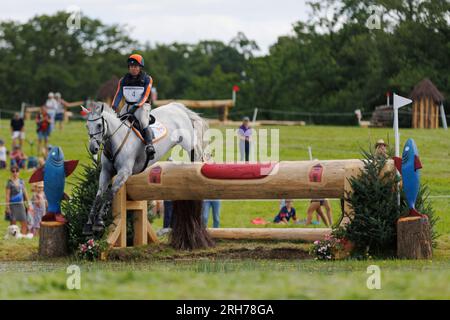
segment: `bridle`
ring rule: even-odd
[[[107,123],[102,114],[102,116],[99,117],[95,119],[87,119],[88,122],[95,122],[101,119],[102,121],[102,130],[94,133],[92,134],[89,133],[90,140],[94,139],[100,147],[102,145],[107,141],[104,138],[106,130],[106,125]],[[97,139],[96,136],[96,135],[101,134],[101,140]]]
[[[127,125],[126,122],[132,114],[125,114],[121,116],[121,123],[115,131],[110,135],[106,136],[107,129],[107,124],[108,124],[103,115],[95,119],[87,119],[88,122],[95,122],[102,119],[102,130],[94,133],[89,133],[90,140],[94,139],[94,140],[103,150],[99,153],[103,152],[107,159],[111,161],[114,166],[115,160],[125,144],[130,134],[134,124],[135,120],[133,119],[130,123],[130,125]],[[124,124],[127,128],[128,126],[128,131],[125,137],[116,152],[114,153],[105,146]],[[101,141],[95,136],[101,134]]]

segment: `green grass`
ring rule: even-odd
[[[36,256],[38,239],[8,242],[0,238],[0,262],[0,273],[0,298],[80,298],[85,299],[108,298],[238,298],[276,298],[303,298],[307,299],[328,298],[360,299],[373,298],[389,299],[394,298],[449,298],[450,261],[450,198],[432,198],[433,205],[440,220],[436,227],[440,237],[433,261],[343,261],[326,263],[310,260],[237,259],[189,254],[174,257],[175,253],[164,247],[161,253],[150,253],[145,260],[139,259],[135,262],[101,262],[90,264],[82,263],[82,291],[67,291],[65,269],[69,264],[82,262],[71,260],[39,261]],[[335,159],[360,158],[360,148],[365,149],[377,139],[392,137],[392,129],[382,129],[347,127],[310,126],[306,127],[280,127],[280,160],[308,160],[308,146],[312,147],[314,157],[324,160]],[[414,137],[419,149],[423,165],[422,178],[429,186],[433,196],[450,195],[450,133],[440,130],[421,130],[401,129],[402,138]],[[224,201],[222,205],[221,227],[255,227],[249,221],[256,217],[261,217],[271,221],[279,205],[273,201]],[[87,136],[83,122],[70,122],[62,132],[56,131],[49,143],[63,147],[66,159],[78,159],[85,164],[88,158],[85,148]],[[308,246],[285,243],[278,244],[261,242],[255,244],[222,242],[216,250],[227,250],[231,247],[246,247],[248,251],[292,246],[301,250]],[[365,283],[367,278],[366,269],[369,264],[380,265],[382,272],[382,290],[367,290]],[[10,145],[8,122],[3,120],[0,129],[0,137],[6,140],[9,149]],[[296,200],[295,206],[301,218],[305,216],[307,201]],[[33,123],[27,127],[27,139],[37,140]],[[0,182],[4,185],[9,175],[9,171],[0,171]],[[339,214],[339,202],[332,201],[335,220]],[[7,222],[0,220],[0,237],[6,229]],[[24,171],[20,175],[27,180],[31,173]],[[67,190],[70,194],[70,183],[75,179],[69,176]],[[0,202],[4,203],[4,192],[0,192]],[[162,223],[159,218],[154,224],[158,228]],[[25,153],[30,154],[29,147],[25,146]],[[0,205],[0,213],[4,213],[4,206]]]

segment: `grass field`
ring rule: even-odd
[[[10,242],[0,239],[0,298],[81,298],[85,299],[106,298],[195,298],[229,299],[254,298],[304,298],[308,299],[325,298],[363,299],[370,298],[390,299],[395,298],[450,298],[450,219],[449,214],[450,196],[450,134],[442,130],[421,130],[401,129],[402,138],[414,137],[419,149],[423,165],[422,178],[430,187],[433,205],[440,219],[437,225],[437,230],[440,236],[433,261],[355,261],[321,262],[305,259],[308,245],[295,243],[251,242],[220,242],[216,248],[193,253],[175,253],[164,245],[136,249],[126,254],[127,262],[116,261],[92,263],[84,263],[71,259],[48,261],[40,261],[36,257],[37,240]],[[270,127],[266,129],[280,129],[280,160],[308,160],[308,146],[312,147],[314,157],[322,160],[360,158],[360,148],[366,148],[379,138],[392,140],[392,130],[349,127],[308,126],[304,127]],[[278,207],[278,203],[273,201],[224,201],[222,205],[221,227],[254,227],[250,222],[251,218],[262,217],[268,220],[272,219]],[[88,158],[85,148],[87,136],[83,122],[70,122],[62,132],[56,131],[49,143],[63,147],[67,159],[79,159],[85,163]],[[82,272],[82,289],[78,291],[66,290],[66,267],[73,263],[80,265]],[[382,290],[368,290],[366,286],[366,267],[373,264],[380,266],[382,274]],[[8,122],[2,120],[0,130],[0,138],[5,139],[10,147]],[[295,206],[300,216],[304,219],[307,201],[296,201]],[[33,124],[27,127],[27,139],[36,139]],[[9,175],[9,171],[0,171],[0,182],[4,185]],[[339,216],[339,203],[333,200],[334,217]],[[286,254],[294,250],[306,253],[289,258]],[[0,192],[0,209],[3,215],[4,192]],[[0,233],[5,231],[7,224],[3,219],[0,223]],[[20,175],[26,180],[32,173],[23,171]],[[162,223],[160,219],[154,222],[157,229]],[[29,146],[24,146],[25,153],[30,154]],[[71,177],[67,180],[72,183],[75,178]],[[65,191],[70,191],[70,183]]]

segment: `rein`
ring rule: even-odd
[[[117,129],[110,135],[105,137],[106,127],[107,123],[104,118],[103,115],[95,119],[89,119],[86,121],[93,122],[97,121],[101,119],[102,121],[102,130],[89,135],[90,139],[94,139],[103,149],[103,153],[107,159],[113,163],[113,165],[118,155],[122,149],[128,139],[134,124],[135,120],[131,121],[128,127],[126,123],[129,117],[126,113],[121,118],[125,118],[121,123]],[[127,126],[128,130],[126,135],[116,152],[113,154],[111,154],[111,151],[105,146],[118,131],[123,125]],[[100,140],[95,137],[95,136],[102,133],[102,139]],[[112,145],[111,148],[112,150]]]

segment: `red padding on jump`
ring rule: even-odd
[[[259,163],[257,164],[204,164],[201,169],[201,172],[204,177],[212,179],[234,180],[255,179],[261,179],[269,175],[276,163],[269,163],[263,164]]]

